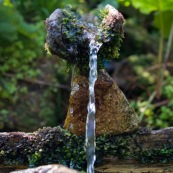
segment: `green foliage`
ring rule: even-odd
[[[43,26],[42,21],[34,24],[29,24],[25,22],[23,18],[14,6],[4,3],[5,5],[0,4],[0,14],[1,12],[0,21],[0,46],[1,44],[0,51],[0,84],[1,82],[0,89],[0,107],[1,109],[8,105],[15,103],[18,98],[19,94],[23,94],[26,93],[27,89],[25,86],[19,87],[18,81],[27,78],[34,78],[39,74],[39,70],[35,69],[35,65],[31,66],[32,63],[41,56],[42,50],[40,49],[43,45],[43,41],[44,39],[43,34],[43,30],[41,29]],[[7,106],[4,110],[8,111]],[[6,102],[3,102],[5,98]]]
[[[141,0],[135,1],[137,0],[131,0],[132,5],[136,8],[138,9],[143,13],[148,14],[154,11],[162,11],[173,10],[172,8],[173,4],[173,1],[171,0],[164,0],[166,1],[160,0],[144,0],[146,1]]]
[[[154,25],[161,30],[162,30],[162,27],[164,27],[163,31],[166,38],[169,36],[170,28],[171,28],[172,20],[171,20],[173,16],[173,10],[172,5],[173,7],[173,1],[171,0],[164,0],[166,1],[161,0],[155,1],[157,0],[149,0],[145,1],[141,0],[137,1],[135,0],[131,0],[132,5],[136,8],[140,10],[140,12],[145,13],[143,14],[148,14],[152,12],[156,12],[154,18]]]
[[[11,80],[17,79],[21,79],[27,76],[28,77],[35,77],[39,72],[40,71],[34,69],[34,67],[30,69],[30,64],[37,58],[41,55],[41,49],[40,49],[43,45],[43,31],[39,29],[44,26],[40,23],[32,24],[28,24],[23,20],[22,16],[18,13],[14,7],[6,7],[1,5],[0,8],[1,15],[0,20],[0,35],[1,39],[0,40],[1,47],[0,48],[0,55],[1,61],[3,61],[1,64],[0,72],[2,76],[6,73],[12,74],[16,72],[16,76],[12,79]],[[5,90],[11,94],[15,91],[15,86],[11,87],[13,86],[8,87],[8,83],[1,77],[1,81],[4,87]],[[38,48],[34,51],[32,50],[36,47]],[[13,90],[9,90],[9,88],[14,88]]]
[[[154,1],[156,0],[149,0],[145,1],[139,0],[140,1],[131,0],[133,6],[141,11],[142,13],[147,14],[154,12],[156,13],[154,21],[155,26],[160,29],[160,38],[158,56],[158,63],[162,63],[163,59],[164,43],[164,36],[168,37],[169,35],[172,23],[171,17],[172,19],[173,15],[173,11],[172,7],[173,5],[173,1],[171,0],[161,1],[163,0]],[[158,87],[157,92],[157,97],[160,97],[161,91],[161,85],[162,81],[161,77],[162,69],[160,69],[160,70],[158,73],[158,78],[157,83]],[[166,28],[164,27],[166,26]],[[165,24],[166,22],[166,25]]]
[[[58,61],[52,62],[52,59],[46,60],[44,46],[44,42],[46,35],[43,19],[47,17],[48,13],[43,13],[42,8],[37,7],[39,5],[50,11],[56,8],[55,1],[49,4],[44,1],[26,1],[18,0],[12,2],[5,0],[0,2],[0,46],[0,110],[1,108],[0,115],[0,130],[14,130],[32,131],[43,125],[56,125],[57,121],[62,121],[66,112],[66,107],[64,102],[68,99],[59,100],[64,96],[68,95],[68,90],[67,92],[56,87],[62,82],[66,84],[68,79],[68,75],[66,71],[66,64]],[[48,65],[48,68],[44,68],[44,60]],[[53,67],[49,67],[51,63]],[[39,84],[41,78],[41,86]],[[47,88],[44,84],[48,84]],[[61,4],[58,2],[57,6]],[[48,9],[45,5],[48,5]]]
[[[142,120],[147,122],[147,126],[157,129],[164,128],[168,127],[173,126],[172,116],[173,104],[173,85],[172,83],[173,79],[172,77],[168,77],[165,79],[165,83],[163,87],[162,88],[162,100],[164,101],[154,100],[153,96],[151,94],[148,100],[147,95],[144,94],[138,98],[137,102],[133,101],[132,100],[131,104],[139,114],[141,120],[142,122]],[[149,89],[148,87],[148,91],[151,88],[152,91],[152,84]]]
[[[169,82],[172,75],[172,71],[170,69],[166,70],[163,67],[167,61],[171,62],[171,60],[164,60],[164,54],[168,47],[164,46],[165,41],[170,35],[170,31],[172,23],[173,14],[173,10],[172,8],[173,4],[173,0],[164,1],[160,0],[156,1],[152,0],[143,1],[141,0],[137,1],[133,0],[118,0],[125,7],[126,11],[129,7],[129,11],[133,7],[140,11],[137,11],[138,17],[133,16],[133,19],[130,13],[128,13],[129,17],[126,22],[127,26],[127,34],[126,39],[130,40],[124,49],[125,53],[127,49],[134,51],[129,53],[129,60],[136,75],[135,85],[139,88],[133,92],[138,95],[131,103],[132,105],[139,114],[141,121],[142,125],[147,125],[153,128],[158,128],[156,129],[167,127],[173,125],[172,118],[172,109],[173,111],[171,94],[173,87]],[[145,14],[142,18],[140,13]],[[141,22],[137,21],[141,18]],[[148,52],[143,51],[146,49]],[[134,27],[131,29],[132,25]],[[133,40],[134,42],[130,41]]]
[[[157,107],[155,111],[156,113],[158,118],[154,121],[153,122],[151,125],[157,128],[161,128],[173,126],[172,116],[173,104],[173,77],[167,77],[165,80],[165,84],[162,89],[163,91],[162,90],[164,101],[166,101],[164,106],[164,104],[158,108]]]
[[[68,5],[73,5],[73,7],[83,7],[81,6],[85,3],[79,0],[44,0],[39,0],[32,2],[34,1],[28,0],[23,1],[21,0],[16,0],[18,1],[14,1],[14,4],[21,13],[25,18],[28,21],[34,21],[45,20],[55,9],[59,8],[63,8]]]
[[[164,37],[167,38],[169,37],[171,27],[172,23],[172,20],[169,19],[172,19],[173,15],[173,10],[171,11],[164,11],[161,13],[156,13],[154,17],[154,25],[159,29],[161,29],[160,22],[161,14],[163,19],[162,23],[163,21],[164,31]]]

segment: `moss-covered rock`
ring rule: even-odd
[[[98,54],[98,59],[102,59],[111,60],[119,57],[119,50],[122,40],[122,39],[124,36],[123,26],[124,20],[123,15],[117,10],[111,6],[109,5],[108,4],[102,12],[102,14],[103,18],[98,30],[97,36],[95,37],[99,40],[97,41],[103,42],[103,44]]]
[[[117,58],[119,54],[118,53],[119,47],[123,37],[123,25],[124,19],[121,13],[120,13],[110,5],[106,5],[104,12],[105,11],[100,24],[94,24],[83,21],[82,17],[68,10],[57,9],[51,14],[49,18],[46,19],[47,38],[46,45],[47,50],[51,52],[52,54],[57,55],[62,58],[66,60],[71,64],[75,64],[78,69],[80,74],[88,75],[89,65],[88,67],[89,61],[89,43],[93,38],[97,41],[103,43],[101,48],[98,54],[98,69],[103,68],[103,60],[106,59],[111,60],[109,59]]]

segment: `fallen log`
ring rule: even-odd
[[[85,140],[84,136],[77,136],[72,134],[60,127],[47,127],[32,133],[16,132],[5,133],[0,133],[0,164],[8,166],[12,165],[35,166],[43,164],[61,164],[72,167],[78,169],[85,169],[86,164],[85,155]],[[163,129],[150,131],[152,130],[145,128],[141,128],[136,131],[132,133],[117,135],[107,135],[97,136],[96,145],[96,151],[97,163],[101,164],[105,158],[109,158],[128,159],[136,160],[143,163],[165,163],[169,161],[173,161],[173,127]]]

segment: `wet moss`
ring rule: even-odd
[[[164,145],[160,148],[156,148],[148,150],[143,150],[139,149],[134,153],[134,157],[139,161],[143,163],[166,163],[173,160],[173,146],[167,146],[163,144]]]
[[[0,160],[1,164],[8,165],[27,165],[32,167],[35,166],[43,164],[54,163],[58,163],[63,164],[68,166],[72,166],[72,165],[76,168],[80,168],[85,167],[85,160],[84,141],[83,143],[84,139],[83,137],[80,138],[76,136],[71,134],[65,130],[60,127],[57,127],[53,128],[47,128],[39,129],[33,136],[33,140],[31,139],[25,138],[24,137],[22,141],[17,141],[15,135],[15,140],[11,145],[8,141],[8,138],[3,140],[4,141],[0,141]]]
[[[129,136],[125,135],[121,136],[113,135],[106,135],[104,136],[99,136],[96,141],[96,152],[97,158],[96,162],[99,163],[101,163],[102,162],[104,157],[118,157],[120,159],[124,159],[130,156],[130,146],[129,148],[132,138]]]
[[[39,129],[35,134],[35,139],[33,135],[33,141],[25,139],[21,141],[15,141],[15,145],[11,145],[6,141],[3,142],[1,146],[0,157],[0,162],[6,165],[29,165],[30,167],[37,166],[43,164],[53,163],[57,163],[73,167],[79,169],[83,169],[86,167],[85,144],[85,140],[84,136],[78,136],[71,134],[67,131],[58,126],[54,128],[47,128]],[[118,156],[122,158],[126,156],[128,148],[127,140],[123,140],[125,139],[120,137],[106,136],[101,136],[97,138],[97,149],[96,147],[97,155],[97,163],[101,162],[104,156]]]
[[[8,165],[27,165],[32,167],[40,165],[54,163],[58,163],[81,170],[86,169],[85,143],[85,137],[72,134],[60,127],[56,127],[52,128],[49,127],[47,128],[40,129],[33,134],[32,135],[32,140],[25,137],[23,139],[15,137],[15,141],[11,142],[8,138],[4,139],[0,139],[0,160],[1,164]],[[173,160],[173,145],[162,145],[153,149],[147,150],[142,149],[138,144],[137,147],[134,146],[135,150],[131,148],[135,143],[134,141],[139,132],[135,132],[131,134],[113,135],[107,135],[97,136],[96,141],[96,161],[98,165],[103,162],[104,157],[117,157],[120,159],[125,159],[131,157],[141,162],[146,163],[157,163],[159,162],[164,163]]]

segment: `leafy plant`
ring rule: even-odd
[[[64,72],[66,64],[50,59],[48,65],[52,63],[53,68],[47,68],[48,72],[52,73],[52,77],[42,76],[45,74],[42,67],[47,55],[44,49],[44,42],[46,34],[43,20],[41,20],[42,16],[32,16],[32,9],[27,8],[27,4],[30,1],[13,1],[13,2],[6,0],[0,2],[0,14],[1,12],[0,21],[0,75],[0,121],[1,119],[0,129],[13,130],[17,127],[20,130],[36,130],[39,126],[48,125],[56,125],[57,121],[61,119],[62,120],[66,110],[65,109],[64,101],[60,105],[60,97],[55,97],[62,95],[63,89],[62,90],[57,87],[61,82],[67,83],[68,75]],[[27,16],[22,16],[21,13],[26,11],[28,10]],[[57,112],[60,112],[60,117],[57,116]],[[30,3],[35,9],[34,3]],[[45,78],[48,78],[49,82],[45,81]],[[28,16],[31,20],[26,21]],[[38,13],[42,9],[37,9]],[[33,2],[38,3],[38,0]],[[26,4],[23,6],[20,4]],[[20,7],[22,11],[19,11]],[[41,93],[43,96],[41,99]]]
[[[173,7],[173,1],[171,0],[161,1],[163,0],[147,0],[145,1],[141,0],[135,1],[137,0],[118,0],[122,3],[130,5],[131,4],[134,8],[138,9],[141,13],[146,14],[150,14],[153,12],[154,12],[154,16],[153,23],[154,26],[159,29],[160,33],[159,49],[158,53],[157,62],[159,64],[164,63],[162,62],[167,61],[163,59],[165,58],[163,54],[164,53],[164,49],[166,49],[166,46],[164,46],[164,38],[168,38],[170,34],[171,30],[171,27],[173,24],[172,20],[171,20],[173,16],[173,10],[172,5]],[[163,70],[162,66],[158,72],[158,76],[156,90],[156,96],[158,99],[161,95],[161,89],[163,82],[164,72],[164,68]]]
[[[145,1],[139,0],[140,1],[131,0],[133,6],[141,11],[142,13],[147,14],[152,13],[150,12],[155,12],[155,17],[154,22],[155,26],[159,28],[160,32],[160,38],[159,47],[158,58],[157,63],[159,64],[163,63],[163,59],[164,43],[164,36],[166,36],[168,37],[171,29],[171,25],[173,24],[172,20],[170,20],[173,16],[173,12],[172,5],[173,7],[173,2],[172,0],[168,0],[164,1],[160,0],[154,1],[156,0],[149,0]],[[159,72],[157,83],[156,91],[157,97],[160,97],[161,93],[162,79],[163,72],[162,67]],[[165,23],[166,21],[166,25],[164,25]],[[167,28],[164,27],[167,26]]]

